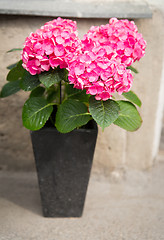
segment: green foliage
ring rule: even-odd
[[[24,105],[22,114],[23,124],[26,128],[35,131],[33,130],[38,130],[44,126],[46,122],[49,118],[53,110],[53,108],[52,104],[49,104],[44,98],[40,97],[32,97],[34,98],[29,98],[25,103]]]
[[[40,83],[38,75],[32,75],[28,72],[25,69],[25,72],[21,79],[20,84],[21,89],[25,91],[31,91],[37,87],[38,87],[38,86]]]
[[[141,101],[135,93],[131,91],[121,94],[130,101],[119,101],[113,100],[101,101],[97,101],[94,96],[87,95],[85,90],[75,89],[72,84],[69,84],[68,77],[68,71],[65,69],[61,69],[58,67],[54,69],[50,69],[48,72],[44,72],[38,75],[32,75],[22,67],[22,59],[19,62],[8,66],[9,71],[7,78],[8,83],[4,85],[1,91],[0,96],[2,99],[17,92],[21,89],[25,91],[31,91],[29,98],[24,105],[22,115],[23,125],[28,129],[33,130],[38,130],[43,127],[48,119],[51,119],[59,132],[63,133],[67,133],[88,123],[89,120],[93,118],[102,129],[103,130],[113,123],[118,126],[129,131],[135,131],[141,126],[142,120],[134,104],[140,107],[141,105]],[[128,68],[137,73],[137,70],[130,66]],[[53,105],[57,105],[54,113],[53,111]],[[13,48],[10,52],[19,50]]]
[[[22,79],[23,76],[26,70],[22,67],[22,60],[20,60],[16,65],[15,67],[12,67],[7,76],[7,81],[16,81]]]
[[[142,104],[140,99],[138,97],[133,91],[128,91],[130,92],[122,93],[123,96],[131,102],[135,104],[140,107],[141,107]]]
[[[82,102],[86,102],[86,104],[89,100],[90,95],[88,94],[86,94],[86,90],[82,90],[74,88],[72,84],[67,84],[66,87],[65,92],[66,90],[67,98],[72,99],[76,99]]]
[[[97,123],[97,124],[101,126],[101,127],[103,131],[105,127],[107,127],[117,119],[119,115],[119,110],[120,110],[119,106],[117,102],[113,100],[102,101],[98,101],[92,96],[89,101],[89,110],[93,118]]]
[[[7,65],[7,69],[11,70],[12,68],[16,67],[18,62],[15,63],[8,66]]]
[[[36,87],[38,88],[35,88],[31,91],[30,98],[33,97],[42,97],[45,91],[45,88],[40,86]]]
[[[58,83],[62,80],[58,71],[57,72],[57,68],[56,70],[48,71],[49,72],[44,72],[39,75],[39,79],[41,83],[43,83],[46,88],[48,88],[52,86],[53,85]]]
[[[46,89],[46,95],[45,93],[47,101],[50,102],[54,102],[58,103],[60,100],[60,86],[58,85],[54,86],[54,85],[50,87],[51,88]]]
[[[127,69],[129,69],[133,72],[137,74],[138,73],[139,73],[137,69],[131,66],[128,66]]]
[[[115,122],[113,123],[116,125],[117,125],[122,128],[128,131],[135,131],[141,126],[142,120],[135,106],[130,102],[126,101],[120,101],[122,100],[116,102],[120,105],[120,112],[119,116]]]
[[[4,98],[16,93],[17,92],[20,90],[20,80],[18,80],[16,81],[10,82],[4,85],[1,91],[0,96],[2,98]]]
[[[8,53],[18,51],[22,51],[24,49],[20,48],[14,48],[6,52]]]
[[[62,133],[66,133],[71,131],[76,128],[85,125],[91,119],[90,116],[90,115],[87,110],[87,108],[85,104],[79,101],[72,99],[71,99],[64,101],[59,107],[56,116],[56,123],[55,125],[59,132],[60,131]]]
[[[60,69],[60,67],[57,67],[57,71],[59,75],[61,80],[68,82],[68,71],[64,68]]]

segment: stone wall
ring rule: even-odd
[[[163,87],[164,78],[161,82],[162,77],[163,49],[163,17],[159,11],[154,11],[152,19],[147,19],[135,20],[140,32],[142,33],[147,42],[146,56],[139,62],[134,65],[139,70],[139,74],[135,75],[133,89],[139,96],[143,103],[142,107],[140,111],[143,119],[142,127],[138,131],[130,134],[116,126],[111,126],[103,132],[99,128],[99,135],[96,148],[94,166],[94,170],[105,169],[108,171],[115,169],[123,169],[127,167],[141,169],[145,169],[152,166],[158,149],[162,114],[161,106],[162,106]],[[20,92],[5,99],[0,99],[0,168],[12,170],[16,169],[21,170],[34,170],[34,163],[29,131],[22,126],[21,115],[21,110],[28,93]],[[32,31],[34,31],[46,22],[53,18],[42,17],[12,16],[0,15],[0,88],[5,82],[5,77],[7,73],[6,66],[20,59],[19,53],[5,53],[10,49],[16,47],[22,47],[25,38]],[[107,24],[108,19],[77,19],[79,32],[81,37],[93,25]]]

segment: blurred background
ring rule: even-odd
[[[130,133],[111,125],[103,134],[100,128],[95,157],[95,168],[109,172],[117,168],[123,168],[146,169],[152,166],[157,160],[157,156],[159,149],[160,139],[162,127],[164,85],[163,34],[163,18],[164,6],[163,1],[155,1],[151,0],[147,1],[111,1],[107,0],[99,1],[61,0],[63,1],[51,0],[46,1],[38,0],[30,0],[26,1],[20,0],[1,0],[0,3],[0,63],[0,87],[4,86],[6,79],[7,71],[6,67],[20,59],[20,52],[7,53],[7,51],[13,48],[22,48],[25,38],[33,31],[34,31],[48,21],[58,16],[69,17],[77,21],[80,38],[89,30],[92,25],[107,24],[110,17],[126,18],[134,20],[139,30],[147,42],[146,56],[139,62],[135,63],[134,67],[138,68],[139,74],[134,75],[134,83],[132,88],[138,95],[141,99],[143,104],[140,112],[143,119],[142,127],[136,133]],[[5,99],[1,99],[0,104],[0,168],[7,170],[34,170],[34,164],[29,131],[22,126],[21,115],[21,110],[25,100],[29,94],[20,93]]]
[[[25,213],[9,204],[9,208],[17,218],[23,222],[20,228],[22,232],[19,237],[19,224],[14,223],[14,217],[7,211],[8,207],[7,202],[0,202],[4,210],[1,213],[5,220],[3,224],[7,224],[1,239],[55,239],[47,235],[51,230],[58,240],[67,239],[103,240],[116,239],[164,239],[163,225],[164,221],[164,193],[162,193],[164,186],[163,176],[164,172],[164,131],[162,132],[163,124],[164,94],[164,0],[149,0],[145,1],[139,0],[120,0],[116,1],[108,0],[46,0],[0,0],[0,88],[5,84],[7,72],[6,67],[20,59],[20,52],[6,53],[13,48],[22,48],[25,38],[45,23],[59,16],[76,20],[80,37],[84,35],[92,25],[107,24],[110,17],[125,18],[135,21],[139,31],[147,42],[146,55],[138,62],[133,65],[140,72],[135,75],[132,89],[141,98],[142,106],[139,111],[143,119],[143,124],[138,131],[131,133],[112,125],[103,132],[99,129],[98,139],[94,159],[91,184],[85,215],[88,219],[71,221],[75,226],[62,221],[64,229],[60,229],[60,221],[52,222],[45,222],[41,219],[37,221],[31,212],[41,213],[37,210],[38,197],[35,198],[35,191],[37,189],[36,178],[31,175],[35,170],[35,165],[29,131],[23,127],[21,117],[23,104],[28,95],[22,92],[16,94],[5,99],[0,99],[0,166],[1,180],[7,183],[2,190],[2,198],[31,211],[26,219]],[[7,188],[15,181],[15,194],[7,195]],[[32,227],[34,223],[43,228],[42,235]],[[82,230],[87,229],[88,234],[77,235],[75,228],[80,231],[82,225]],[[24,187],[21,182],[31,186],[31,190],[23,191]],[[24,195],[34,196],[25,200],[20,194],[20,188]],[[136,195],[141,198],[133,203],[126,199],[135,199]],[[123,198],[123,203],[119,202],[120,212],[115,204]],[[121,224],[118,231],[115,223]],[[97,202],[101,202],[104,208],[100,207]],[[92,212],[93,208],[101,210]],[[29,225],[25,231],[26,221]],[[21,201],[15,200],[18,195]],[[128,235],[125,228],[130,229]],[[136,232],[132,232],[133,226]],[[153,210],[156,205],[157,211]],[[93,222],[94,216],[97,221]],[[123,222],[126,218],[127,224]],[[109,199],[110,204],[106,204]],[[89,223],[87,227],[85,221]],[[30,182],[29,178],[35,183]]]

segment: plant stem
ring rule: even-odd
[[[51,120],[52,125],[54,125],[54,122],[52,118],[52,114],[50,117],[50,122]]]
[[[60,91],[59,89],[60,92],[60,105],[62,101],[62,84],[60,80],[59,87]]]

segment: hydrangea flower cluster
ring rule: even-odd
[[[26,38],[22,55],[23,67],[33,75],[38,74],[44,71],[48,71],[52,68],[59,66],[67,69],[69,73],[68,76],[69,82],[79,89],[86,89],[87,94],[95,95],[96,100],[106,100],[112,97],[113,93],[117,92],[121,94],[129,91],[132,85],[133,77],[130,70],[126,68],[137,60],[144,56],[145,52],[146,44],[142,36],[138,31],[136,26],[133,21],[123,20],[119,20],[115,18],[110,19],[109,24],[98,26],[92,26],[88,33],[84,35],[82,42],[78,37],[75,21],[58,18],[55,20],[48,22],[34,33],[31,33],[29,37]]]
[[[146,43],[142,36],[138,31],[137,27],[133,21],[128,21],[127,19],[123,20],[119,20],[116,18],[112,18],[109,20],[109,24],[98,26],[92,26],[90,30],[88,32],[84,37],[82,41],[84,45],[84,51],[87,50],[91,51],[95,49],[105,49],[106,53],[106,57],[120,61],[121,59],[121,63],[123,63],[127,66],[129,66],[134,62],[144,56],[145,53]]]
[[[68,63],[72,58],[74,56],[81,50],[81,41],[78,37],[78,34],[76,28],[76,22],[71,20],[64,19],[60,18],[60,17],[52,21],[46,23],[39,29],[35,33],[31,33],[30,36],[26,38],[24,45],[22,56],[23,63],[23,67],[33,75],[38,74],[44,71],[49,71],[50,67],[54,68],[58,66],[61,68],[66,68]]]
[[[110,60],[104,56],[103,51],[100,49],[97,53],[86,51],[82,54],[78,55],[69,65],[69,75],[68,77],[71,84],[74,84],[74,87],[80,89],[86,89],[87,94],[95,95],[96,100],[106,100],[112,97],[112,95],[116,90],[120,95],[122,92],[126,92],[130,90],[132,83],[133,78],[130,70],[126,69],[125,65],[115,60]]]
[[[106,100],[112,97],[112,94],[117,91],[120,95],[124,92],[128,92],[132,85],[133,78],[131,72],[127,67],[137,60],[144,56],[145,52],[146,43],[138,31],[136,26],[133,21],[123,20],[118,20],[115,18],[111,18],[108,25],[103,25],[99,27],[92,26],[88,33],[84,37],[82,41],[83,45],[82,52],[83,53],[73,58],[75,59],[70,63],[68,68],[69,72],[69,79],[72,84],[77,88],[82,89],[86,89],[87,94],[95,95],[96,100]]]

